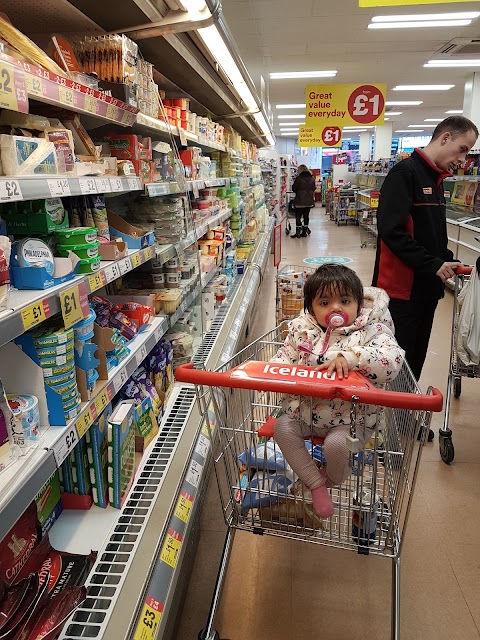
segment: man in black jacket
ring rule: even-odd
[[[458,163],[463,163],[478,136],[478,130],[473,122],[462,116],[454,116],[445,119],[435,128],[430,143],[423,149],[415,149],[411,157],[398,163],[388,174],[382,187],[377,215],[378,241],[373,284],[386,290],[390,297],[390,310],[395,326],[397,341],[406,352],[406,359],[418,381],[426,356],[435,312],[438,302],[444,295],[444,284],[447,279],[453,277],[455,265],[452,252],[447,248],[446,207],[442,180],[449,175]]]

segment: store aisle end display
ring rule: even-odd
[[[271,160],[268,172],[259,164],[258,149],[230,127],[192,111],[190,98],[169,94],[156,83],[153,66],[142,57],[139,45],[123,34],[68,38],[53,33],[47,55],[11,24],[0,14],[0,66],[17,87],[17,100],[0,100],[0,458],[0,638],[58,638],[70,614],[86,599],[88,582],[113,524],[120,521],[153,452],[164,447],[169,416],[183,387],[175,382],[175,367],[208,354],[233,304],[240,309],[238,320],[246,322],[266,260],[271,227],[269,217],[278,207],[276,164]],[[69,522],[77,518],[87,547],[77,554],[69,537]],[[157,476],[155,492],[162,487]]]

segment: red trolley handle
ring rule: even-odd
[[[343,380],[324,378],[323,371],[319,371],[312,367],[287,365],[275,363],[250,361],[239,367],[223,372],[214,372],[194,369],[194,363],[179,365],[174,372],[177,381],[215,387],[239,388],[329,399],[340,399],[350,402],[355,395],[361,403],[401,409],[440,412],[443,406],[443,397],[439,389],[433,388],[431,395],[389,391],[377,388],[360,373],[351,371],[348,378]],[[281,375],[274,377],[264,370],[273,368],[284,370]],[[293,374],[299,370],[309,375],[304,378]],[[290,368],[291,374],[287,373]]]
[[[457,276],[458,275],[469,275],[472,273],[473,267],[471,266],[465,265],[461,265],[461,264],[458,266],[453,268]]]

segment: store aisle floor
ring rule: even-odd
[[[390,636],[390,609],[391,563],[388,559],[360,556],[342,550],[237,532],[215,625],[222,640],[243,640],[248,637],[263,640],[342,640],[352,639],[388,640]],[[463,379],[462,399],[453,401],[450,424],[454,430],[455,462],[449,467],[440,460],[438,449],[438,430],[444,415],[434,415],[435,442],[425,446],[402,558],[402,638],[406,640],[477,640],[480,636],[480,432],[478,425],[480,410],[479,381]],[[206,619],[224,539],[225,528],[213,476],[202,515],[201,539],[177,638],[181,640],[195,640]],[[374,257],[374,248],[360,249],[359,230],[353,225],[336,227],[318,207],[312,212],[311,237],[298,239],[283,237],[283,264],[301,264],[305,256],[339,255],[352,258],[352,265],[366,285],[370,284]],[[421,382],[423,390],[431,383],[444,392],[449,361],[452,297],[448,292],[438,309],[428,356]],[[261,303],[251,333],[252,340],[275,326],[275,270],[271,265],[267,270],[260,298]]]

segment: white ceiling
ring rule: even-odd
[[[269,72],[332,69],[339,71],[333,82],[343,83],[386,82],[388,87],[387,100],[424,100],[420,107],[386,107],[404,112],[399,116],[390,117],[395,129],[407,129],[409,124],[422,124],[425,118],[443,118],[448,109],[462,109],[465,82],[473,69],[426,69],[422,66],[445,44],[455,38],[480,37],[480,17],[468,27],[457,27],[369,30],[367,26],[374,15],[480,11],[480,2],[467,2],[394,7],[379,7],[375,9],[359,9],[357,0],[223,0],[222,5],[224,14],[242,57],[257,86],[261,74],[269,86],[270,101],[273,107],[275,134],[279,133],[277,114],[301,113],[297,111],[275,109],[276,103],[305,103],[305,80],[268,80]],[[410,91],[394,92],[390,89],[397,84],[455,84],[454,88],[448,91]],[[330,79],[320,80],[310,82],[329,83]],[[480,111],[475,123],[480,126]],[[427,128],[424,135],[433,129]]]

